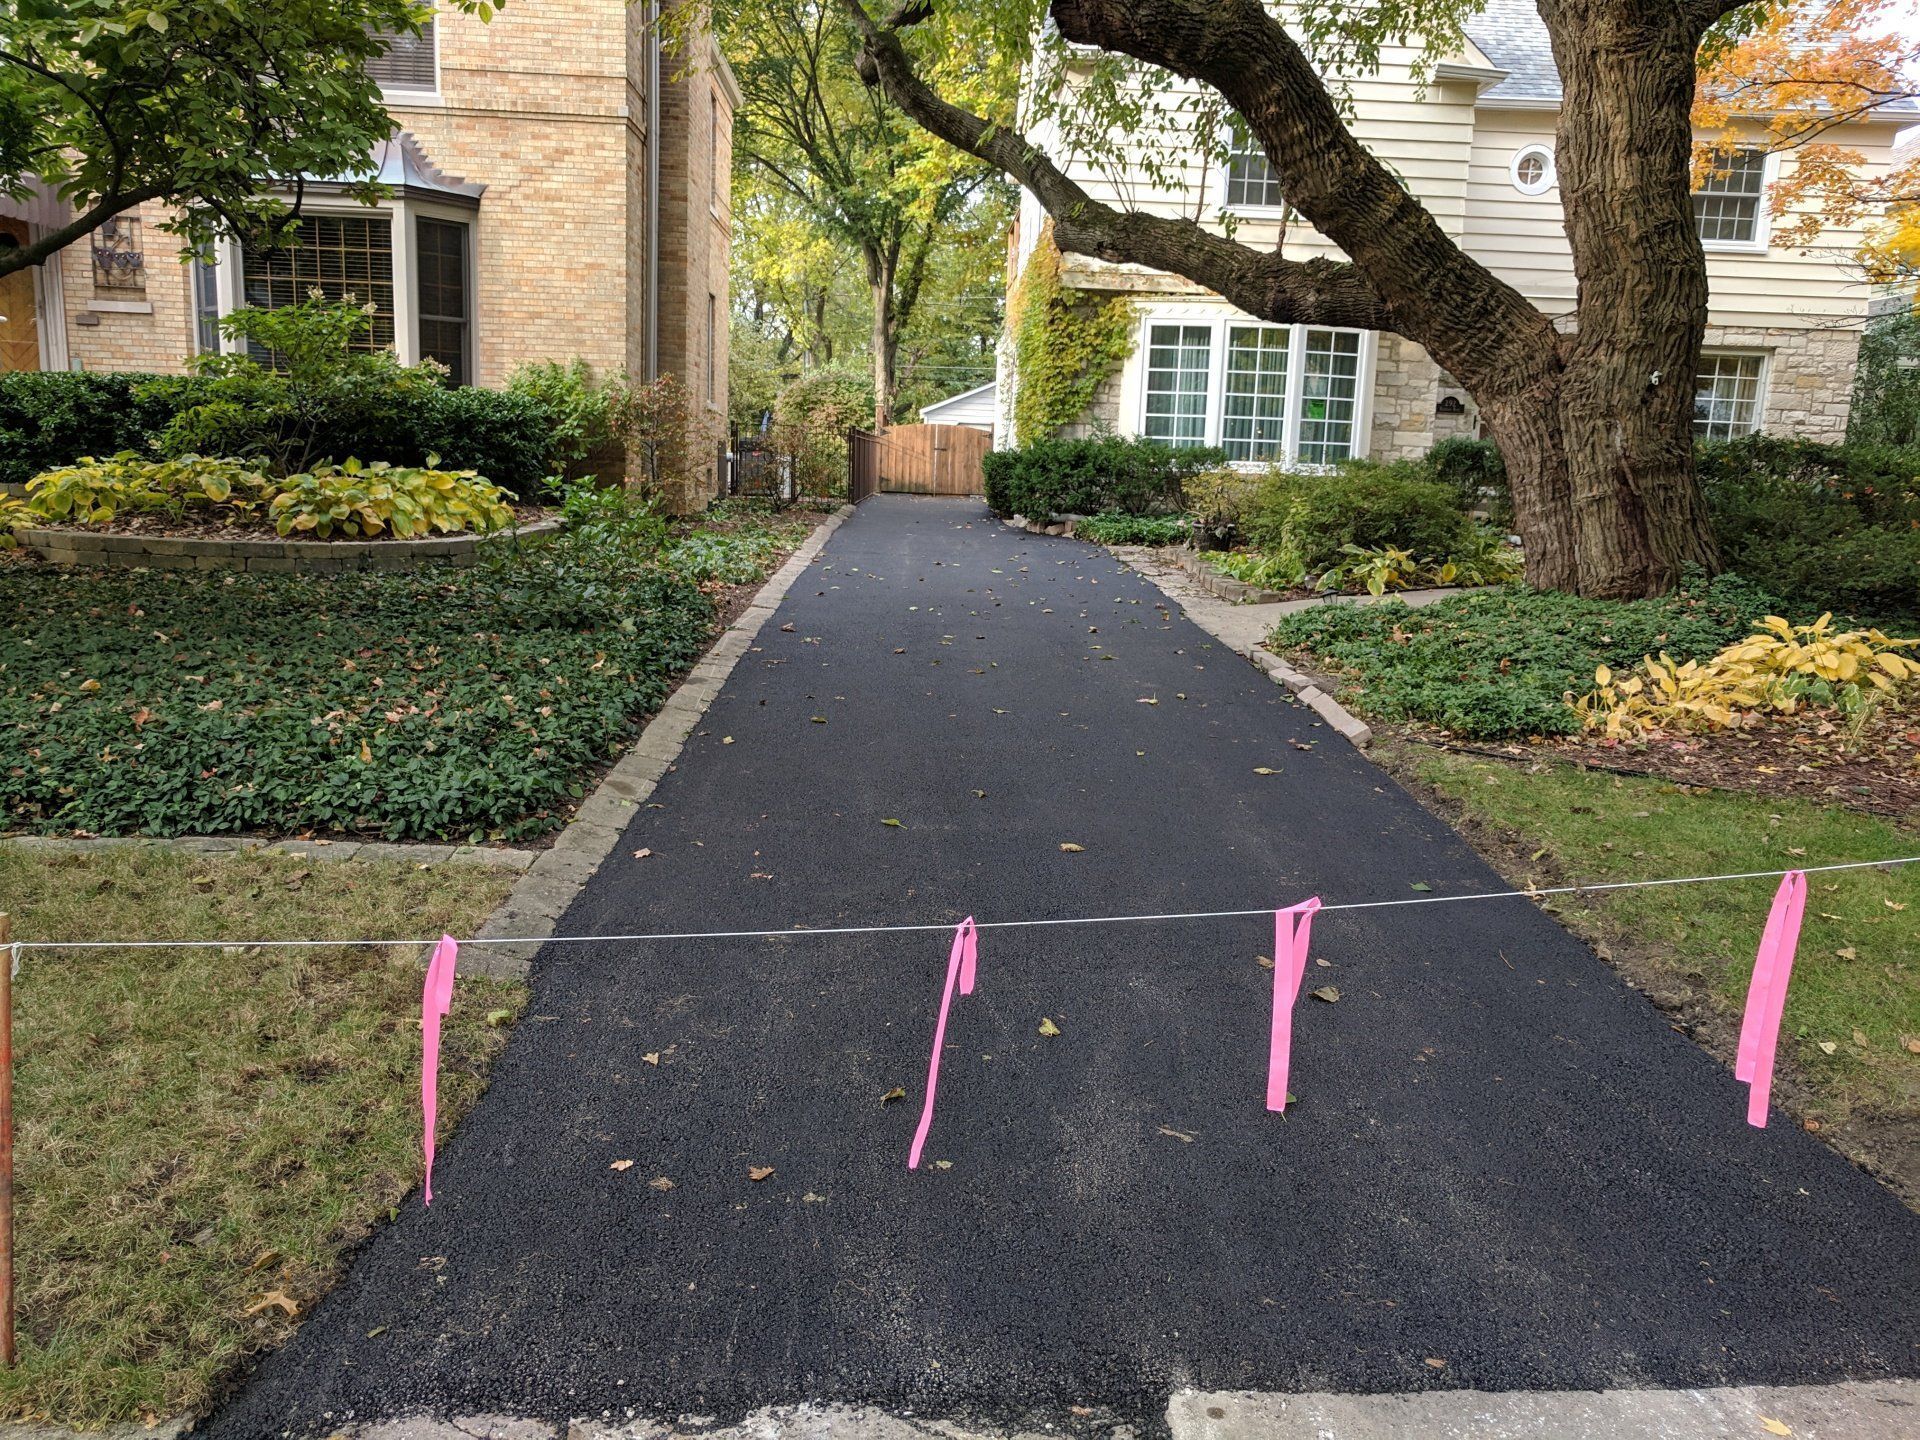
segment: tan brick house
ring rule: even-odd
[[[740,93],[724,58],[703,32],[691,55],[657,45],[649,0],[515,0],[487,22],[444,8],[422,37],[397,42],[374,68],[397,131],[369,160],[391,193],[376,206],[360,205],[324,176],[305,183],[298,247],[259,255],[226,243],[205,260],[184,262],[156,204],[121,219],[15,281],[0,342],[4,368],[177,371],[194,352],[220,346],[217,317],[239,306],[290,304],[316,288],[377,304],[374,338],[410,364],[428,356],[447,364],[455,382],[498,386],[525,360],[586,358],[599,373],[676,374],[720,417],[726,405],[731,128]],[[58,221],[58,201],[0,202],[0,245]]]

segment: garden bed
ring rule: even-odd
[[[621,536],[600,519],[531,543],[484,550],[477,566],[312,576],[174,569],[72,571],[17,559],[0,567],[0,826],[49,835],[307,834],[480,843],[531,840],[561,827],[597,769],[616,754],[705,649],[736,588],[756,584],[821,517],[777,518],[735,505],[705,524],[670,529],[642,514],[636,536]]]
[[[13,532],[20,545],[51,565],[129,568],[238,570],[277,573],[336,573],[348,570],[399,570],[434,561],[473,565],[483,545],[531,538],[558,530],[559,521],[538,507],[518,506],[514,527],[493,532],[369,538],[282,538],[269,529],[226,524],[169,522],[157,516],[131,516],[108,527],[22,527]]]

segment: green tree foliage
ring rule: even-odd
[[[773,251],[757,262],[786,290],[787,329],[806,350],[818,348],[831,336],[825,309],[849,273],[843,258],[851,251],[868,292],[868,348],[874,374],[876,423],[892,421],[902,338],[937,284],[943,247],[964,241],[966,231],[1003,225],[1006,188],[990,180],[994,168],[938,142],[876,89],[862,84],[854,68],[859,41],[846,9],[804,0],[764,0],[756,4],[719,7],[714,24],[741,84],[745,101],[733,132],[736,162],[746,180],[746,226],[762,250],[777,236]],[[951,65],[929,56],[955,90],[986,104],[1011,99],[1018,66],[994,56],[954,54]]]
[[[1920,446],[1920,314],[1909,312],[1886,317],[1870,326],[1862,337],[1848,436],[1849,442],[1873,445]]]
[[[195,249],[220,232],[259,235],[287,218],[287,202],[264,193],[279,177],[365,175],[371,146],[388,135],[392,124],[364,67],[393,34],[417,34],[433,10],[424,0],[34,0],[0,6],[0,191],[20,196],[34,177],[59,193],[76,211],[72,222],[0,256],[0,275],[38,262],[127,210],[156,199],[177,208],[169,224]],[[486,0],[447,0],[451,7],[490,18],[495,7]]]

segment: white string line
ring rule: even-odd
[[[1780,877],[1791,873],[1812,874],[1920,864],[1920,855],[1867,861],[1848,862],[1774,870],[1447,895],[1426,895],[1397,899],[1323,905],[1319,913],[1490,900],[1589,894],[1608,891]],[[958,922],[774,929],[474,938],[457,942],[464,948],[487,946],[780,938],[953,931]],[[15,954],[28,949],[53,950],[200,948],[310,948],[372,946],[432,946],[437,940],[410,938],[394,939],[50,941],[14,941]],[[1201,920],[1272,915],[1277,906],[1244,909],[975,922],[978,930]]]

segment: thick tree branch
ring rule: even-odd
[[[858,0],[844,0],[864,43],[860,59],[862,78],[883,88],[896,105],[932,133],[1003,171],[1032,191],[1054,218],[1056,242],[1064,249],[1115,262],[1140,264],[1185,276],[1215,291],[1251,314],[1280,323],[1309,323],[1397,331],[1401,328],[1392,311],[1354,265],[1328,260],[1293,261],[1255,251],[1188,221],[1114,209],[1095,200],[1018,131],[993,124],[944,100],[920,79],[896,34],[870,17]]]
[[[93,207],[67,224],[21,246],[0,252],[0,277],[39,264],[56,253],[95,230],[106,221],[147,201],[162,198],[167,192],[167,186],[152,185],[119,194],[102,197]]]

